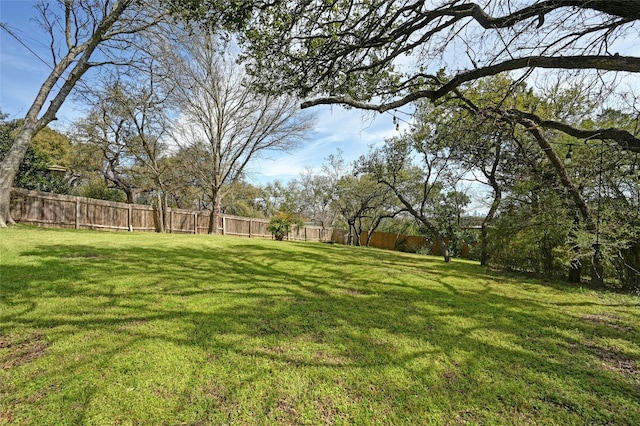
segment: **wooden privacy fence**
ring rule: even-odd
[[[158,229],[156,211],[152,206],[131,204],[49,193],[13,188],[11,196],[11,215],[16,222],[47,227],[81,229],[94,229],[154,232]],[[222,234],[255,238],[272,238],[272,234],[267,231],[269,220],[226,215],[218,215],[218,226]],[[169,208],[168,215],[167,232],[200,234],[208,232],[211,212]],[[286,239],[300,241],[332,241],[333,229],[316,226],[295,227]]]
[[[432,241],[427,238],[420,236],[410,236],[392,233],[378,232],[373,232],[369,245],[371,247],[398,251],[411,252],[416,252],[419,250],[426,250],[430,253],[436,255],[442,255],[442,250],[440,244],[436,241]],[[460,256],[468,259],[471,247],[466,243],[462,243]],[[363,231],[360,236],[360,244],[364,247],[367,243],[367,232]]]

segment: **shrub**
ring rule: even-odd
[[[278,212],[275,216],[271,218],[268,225],[267,230],[272,233],[275,239],[281,242],[290,231],[292,226],[301,224],[301,220],[295,215],[291,213],[282,212]]]
[[[115,188],[109,188],[101,181],[93,181],[75,189],[74,194],[75,195],[95,199],[120,202],[126,202],[126,196],[124,192]]]

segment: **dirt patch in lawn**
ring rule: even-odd
[[[640,369],[637,362],[633,359],[630,358],[615,348],[601,347],[587,343],[588,344],[583,345],[601,361],[601,367],[605,370],[614,372],[636,381],[640,382]]]
[[[6,370],[29,363],[42,356],[45,352],[48,344],[43,335],[39,333],[33,333],[23,338],[9,336],[0,336],[0,368]]]
[[[595,325],[604,325],[614,330],[625,333],[630,333],[634,332],[634,329],[628,325],[622,323],[616,316],[612,314],[605,313],[603,314],[592,314],[584,315],[583,318],[589,323]]]

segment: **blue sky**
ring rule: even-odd
[[[369,146],[381,143],[386,138],[398,133],[390,114],[365,113],[357,110],[348,110],[338,106],[321,106],[310,109],[316,114],[317,124],[311,135],[310,141],[292,153],[270,153],[252,164],[249,178],[253,183],[260,184],[278,179],[284,181],[297,177],[307,167],[318,169],[328,156],[336,153],[340,148],[346,161],[350,161],[367,152]],[[47,36],[32,18],[37,14],[34,8],[35,2],[30,0],[0,0],[0,21],[9,28],[23,42],[21,43],[4,30],[0,30],[0,107],[3,113],[9,114],[10,118],[20,118],[25,115],[39,88],[49,72],[50,55]],[[69,97],[57,115],[58,119],[51,126],[63,130],[82,114],[82,105],[74,104],[73,97]],[[402,128],[407,124],[401,123]]]

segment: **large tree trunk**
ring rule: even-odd
[[[215,188],[212,188],[212,211],[209,222],[208,233],[211,234],[219,234],[219,219],[221,212],[221,206],[220,191]]]
[[[128,185],[124,185],[123,187],[122,185],[122,189],[125,193],[126,197],[126,203],[129,204],[134,204],[135,202],[135,193],[133,189]]]
[[[585,200],[577,187],[573,183],[566,170],[564,164],[540,129],[532,120],[522,119],[518,122],[525,127],[528,131],[536,140],[538,144],[554,168],[563,186],[568,192],[586,223],[591,222],[591,217],[590,210]]]
[[[582,263],[579,257],[579,248],[577,245],[572,248],[572,253],[573,257],[570,263],[568,275],[568,282],[573,283],[580,283],[581,279]]]
[[[156,199],[156,212],[157,224],[156,228],[157,232],[161,233],[165,233],[167,230],[167,213],[166,202],[162,199],[164,198],[160,191],[159,193],[158,191]]]
[[[212,211],[209,220],[208,229],[208,233],[211,234],[217,234],[218,232],[218,219],[219,215],[214,208]]]
[[[10,212],[10,206],[11,186],[5,187],[4,183],[0,189],[0,227],[6,227],[7,225],[11,226],[15,225],[15,221],[12,218]]]
[[[0,227],[5,227],[8,225],[16,225],[10,214],[10,195],[17,172],[32,139],[39,129],[36,122],[25,119],[24,123],[8,153],[0,164]]]

